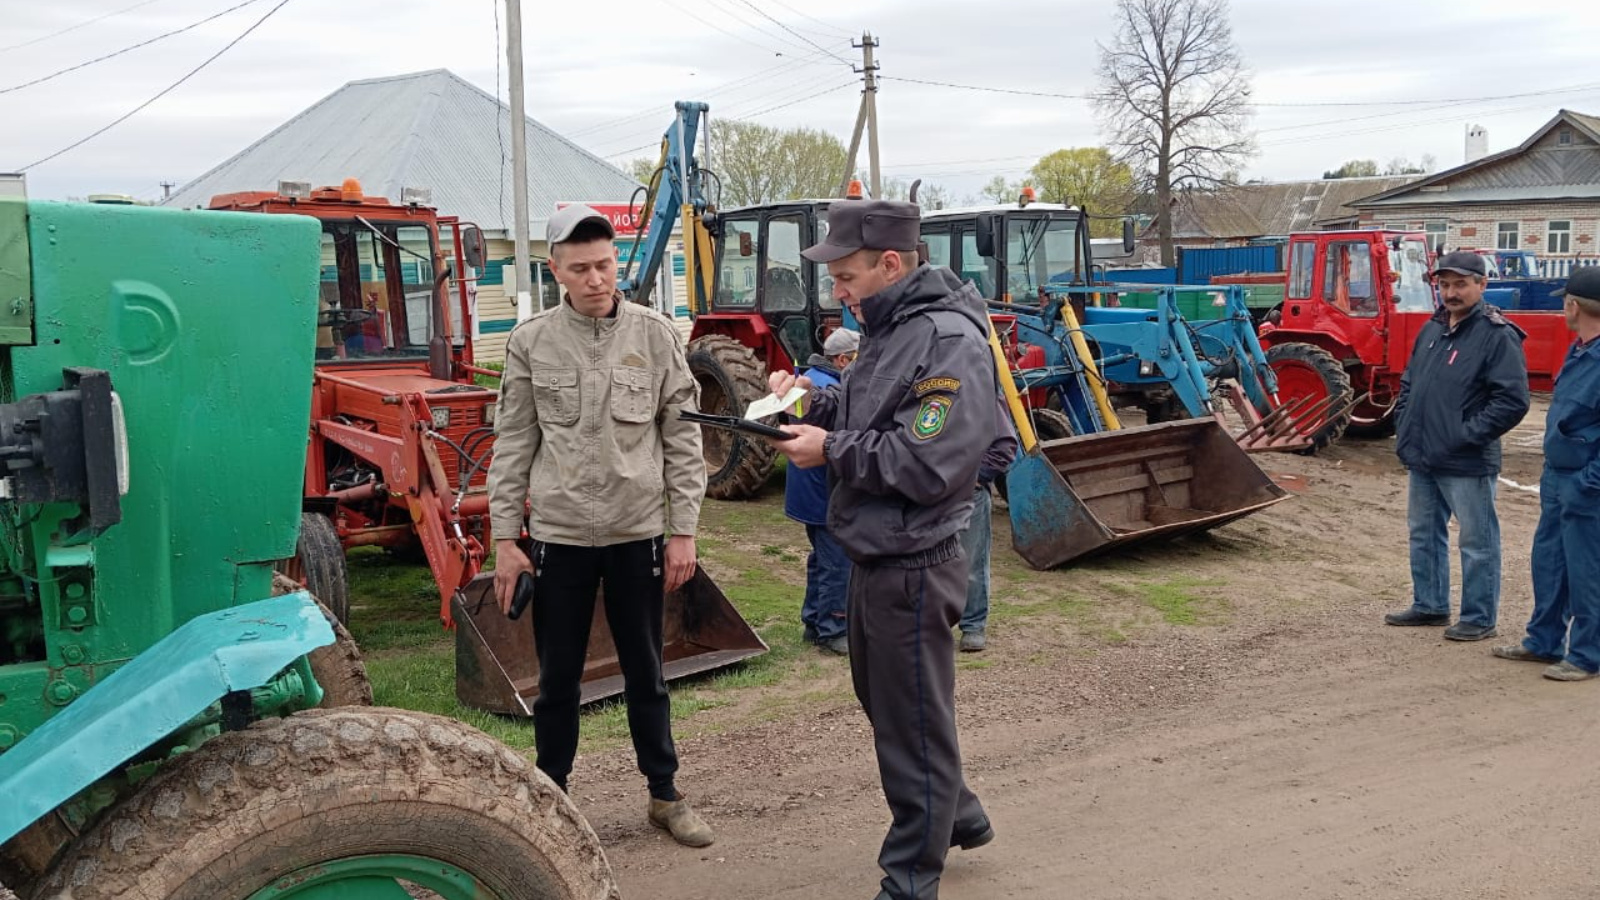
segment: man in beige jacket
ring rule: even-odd
[[[551,271],[564,292],[563,303],[520,324],[510,335],[496,419],[496,443],[489,484],[496,567],[496,597],[503,611],[509,609],[519,575],[531,570],[535,584],[532,618],[541,675],[533,713],[538,767],[565,790],[578,745],[580,683],[597,591],[603,585],[607,618],[624,678],[629,725],[639,765],[650,791],[649,821],[687,846],[712,844],[713,832],[675,789],[677,759],[671,731],[668,693],[662,671],[664,595],[690,579],[696,566],[695,530],[706,481],[699,426],[679,419],[679,411],[698,408],[698,388],[687,366],[683,340],[669,319],[643,306],[627,302],[617,293],[614,231],[605,216],[578,204],[552,214],[547,227]],[[531,558],[519,544],[528,502],[527,530],[533,548]]]

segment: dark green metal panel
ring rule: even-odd
[[[72,511],[0,506],[9,525],[5,551],[12,568],[36,586],[46,638],[47,660],[0,667],[0,745],[7,727],[24,734],[128,659],[198,615],[270,596],[270,561],[292,555],[298,528],[309,406],[320,247],[319,224],[310,218],[101,205],[29,203],[27,227],[36,333],[34,345],[10,348],[0,369],[4,401],[61,388],[63,367],[90,367],[108,370],[126,415],[130,484],[122,503],[123,521],[86,545],[64,546],[51,521]]]
[[[32,296],[30,278],[29,244],[25,221],[27,205],[22,198],[0,198],[0,345],[30,343],[32,339]]]

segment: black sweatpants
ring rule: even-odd
[[[662,672],[664,597],[662,542],[661,537],[602,547],[534,542],[535,592],[532,605],[535,645],[540,665],[539,692],[533,707],[537,766],[565,790],[578,747],[580,682],[587,652],[597,591],[603,584],[605,617],[613,636],[624,681],[629,726],[640,770],[648,780],[651,796],[663,800],[676,799],[674,777],[678,764],[670,726],[669,696]]]
[[[879,852],[883,889],[896,900],[934,900],[956,825],[968,829],[985,815],[979,800],[964,784],[955,721],[955,650],[952,629],[960,619],[966,599],[968,562],[953,539],[946,546],[915,561],[895,564],[856,564],[852,570],[848,598],[849,655],[855,692],[872,725],[881,783],[894,820]]]

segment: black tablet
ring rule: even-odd
[[[772,425],[739,417],[717,415],[691,411],[680,411],[680,418],[708,426],[749,433],[780,440],[790,439],[795,436]]]

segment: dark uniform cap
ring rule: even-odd
[[[1435,278],[1441,273],[1446,271],[1465,275],[1483,277],[1487,277],[1487,269],[1484,259],[1477,253],[1469,251],[1455,251],[1445,255],[1438,260],[1434,269],[1430,274],[1430,278]]]
[[[828,208],[828,232],[824,241],[805,250],[802,255],[812,262],[825,263],[841,259],[862,249],[910,252],[915,251],[919,242],[921,215],[919,206],[908,202],[877,200],[842,200],[830,204]]]
[[[1600,302],[1600,266],[1589,266],[1573,267],[1563,289],[1552,292],[1551,297],[1562,298],[1570,294],[1574,297]]]

